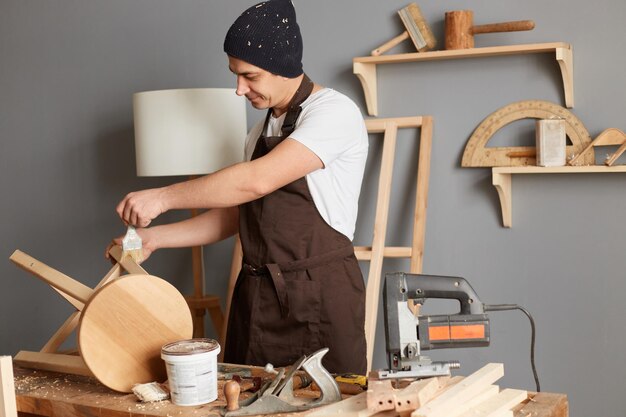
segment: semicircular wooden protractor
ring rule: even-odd
[[[192,337],[193,329],[191,312],[183,296],[173,285],[158,277],[144,274],[129,274],[108,283],[95,292],[84,307],[78,329],[78,343],[80,354],[90,370],[103,385],[120,392],[131,392],[133,384],[157,381],[161,382],[166,379],[165,365],[160,356],[161,347],[167,343]]]
[[[567,109],[559,105],[547,101],[535,100],[529,100],[511,103],[497,110],[482,121],[472,134],[467,143],[464,152],[461,165],[465,167],[527,166],[537,164],[534,154],[535,146],[496,147],[486,147],[487,143],[498,130],[515,121],[528,118],[543,119],[559,118],[565,121],[566,134],[572,144],[566,146],[566,155],[570,156],[577,155],[591,143],[591,137],[580,119]],[[580,163],[584,165],[595,165],[594,154],[584,155]]]

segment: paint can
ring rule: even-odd
[[[217,399],[217,356],[220,352],[220,347],[218,342],[212,339],[197,338],[177,341],[164,345],[161,350],[161,358],[165,361],[171,397],[173,404],[184,406],[194,406],[208,403]]]

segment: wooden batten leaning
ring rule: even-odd
[[[382,267],[384,258],[410,258],[410,273],[418,273],[422,272],[426,217],[433,123],[431,116],[415,116],[417,117],[383,118],[366,120],[367,129],[369,133],[383,133],[383,145],[375,214],[373,236],[371,246],[355,246],[355,253],[358,260],[370,262],[366,292],[366,306],[365,329],[367,344],[367,354],[368,370],[371,369],[374,348],[376,324],[380,295]],[[402,128],[413,128],[421,130],[420,138],[416,188],[416,197],[414,209],[412,242],[410,247],[389,247],[385,245],[385,241],[388,218],[397,132]]]

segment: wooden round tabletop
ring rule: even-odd
[[[175,287],[163,279],[154,276],[142,274],[130,274],[121,277],[107,284],[95,292],[83,309],[78,330],[78,343],[80,354],[90,370],[103,385],[120,392],[131,392],[134,383],[163,382],[167,377],[164,363],[160,356],[161,347],[166,344],[178,340],[191,338],[193,331],[192,317],[185,299]]]

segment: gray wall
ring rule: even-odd
[[[124,232],[113,207],[130,190],[167,184],[183,178],[139,178],[135,176],[131,96],[133,92],[170,88],[235,86],[220,46],[228,26],[251,1],[145,0],[0,0],[0,178],[1,202],[0,265],[0,354],[39,349],[72,309],[45,284],[11,264],[7,258],[17,248],[93,287],[110,267],[102,255],[109,239]],[[538,54],[379,66],[379,117],[430,115],[435,117],[424,273],[466,276],[485,303],[518,303],[529,309],[537,323],[537,362],[543,390],[569,394],[572,416],[625,416],[626,408],[621,398],[626,374],[624,315],[626,233],[619,215],[626,209],[626,182],[621,174],[514,176],[513,181],[513,229],[502,228],[498,201],[488,168],[461,169],[460,159],[469,135],[482,119],[500,107],[517,100],[540,99],[564,104],[560,71],[552,55]],[[474,9],[476,24],[531,18],[537,23],[534,31],[477,36],[477,46],[562,41],[574,46],[575,113],[594,137],[609,126],[625,130],[626,86],[623,76],[626,60],[620,45],[625,40],[626,3],[620,0],[486,1],[430,0],[419,3],[441,44],[443,39],[443,15],[446,10]],[[364,55],[402,30],[395,11],[407,4],[401,0],[295,1],[305,42],[305,69],[314,80],[350,95],[365,112],[363,92],[352,71],[351,58]],[[447,350],[431,353],[435,359],[460,359],[464,375],[491,361],[506,364],[501,386],[534,389],[529,362],[529,324],[520,312],[492,313],[492,345],[487,348]],[[412,183],[404,178],[415,172],[417,145],[414,132],[401,132],[387,245],[408,245]],[[184,292],[191,291],[190,251],[180,249],[159,252],[144,265],[151,273],[168,279]],[[209,291],[224,295],[232,240],[205,249]],[[377,170],[375,163],[366,177],[355,244],[370,243]],[[534,126],[526,119],[497,134],[499,144],[532,143]],[[374,367],[385,366],[383,335],[379,330]],[[408,269],[404,260],[385,263],[385,271]],[[160,222],[187,216],[187,212],[165,214]],[[371,157],[379,150],[380,137],[372,136]],[[249,125],[262,114],[249,108]],[[409,51],[407,42],[397,51]]]

